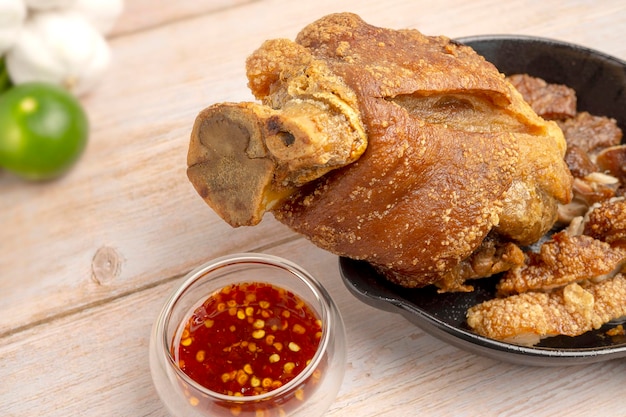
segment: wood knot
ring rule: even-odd
[[[98,285],[105,285],[110,283],[115,278],[120,275],[123,261],[122,257],[113,247],[103,246],[97,250],[92,260],[92,278]]]

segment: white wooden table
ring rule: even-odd
[[[454,348],[426,334],[398,316],[371,308],[352,297],[340,281],[337,258],[319,249],[267,216],[258,227],[232,229],[219,219],[196,194],[185,175],[188,138],[194,118],[202,108],[214,102],[251,100],[244,71],[244,59],[267,38],[292,37],[305,25],[324,14],[352,10],[374,25],[396,28],[416,28],[429,35],[524,34],[544,36],[581,44],[626,59],[626,2],[621,0],[593,1],[520,1],[474,0],[412,1],[396,0],[302,1],[274,0],[127,0],[126,10],[110,37],[115,62],[96,91],[83,99],[93,125],[87,152],[68,176],[48,184],[30,184],[0,172],[0,416],[166,416],[166,412],[152,386],[147,356],[150,327],[165,299],[188,270],[212,258],[233,252],[256,251],[282,255],[304,266],[325,284],[341,309],[346,324],[349,348],[345,383],[327,416],[514,416],[518,415],[625,416],[626,360],[557,368],[535,368],[501,363]]]

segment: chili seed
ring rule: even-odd
[[[284,364],[283,368],[285,372],[290,373],[294,370],[295,366],[295,363],[293,362],[288,362]]]
[[[186,360],[187,366],[182,371],[187,372],[204,369],[209,358],[222,353],[230,358],[238,357],[232,363],[236,370],[211,370],[213,382],[207,380],[207,386],[216,385],[215,391],[235,396],[259,395],[278,388],[292,379],[307,362],[308,356],[299,356],[311,352],[310,343],[319,342],[322,332],[322,322],[311,316],[310,311],[300,312],[293,306],[299,303],[293,295],[284,290],[263,284],[254,283],[231,286],[222,293],[214,294],[187,324],[185,333],[178,343],[184,355],[178,361]],[[231,330],[218,344],[212,345],[213,341],[208,336],[216,329]],[[256,413],[260,415],[281,416],[280,407],[275,410]],[[232,408],[233,414],[245,414],[243,409]],[[317,372],[312,377],[313,382],[320,377]],[[182,349],[186,345],[195,347]]]
[[[242,386],[246,384],[248,380],[249,377],[248,376],[245,372],[241,372],[237,377],[237,382]]]
[[[278,354],[274,353],[275,354],[270,355],[269,359],[270,363],[275,363],[280,361],[280,356]]]
[[[293,326],[293,329],[294,333],[302,335],[306,332],[306,329],[301,325],[297,323]]]

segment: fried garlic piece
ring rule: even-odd
[[[505,342],[531,346],[537,343],[543,338],[559,335],[577,336],[591,330],[600,328],[603,324],[626,315],[626,277],[621,273],[614,277],[598,283],[573,283],[549,293],[543,292],[529,292],[504,298],[496,298],[471,307],[467,314],[467,323],[475,331],[484,336]]]
[[[615,197],[620,185],[618,179],[610,175],[599,172],[593,172],[582,178],[575,177],[572,184],[573,198],[569,204],[560,204],[558,208],[558,223],[563,225],[568,224],[576,217],[585,215],[594,204],[609,200]]]
[[[622,145],[613,146],[603,149],[596,155],[596,162],[601,171],[606,172],[617,178],[626,186],[626,144],[620,144]]]

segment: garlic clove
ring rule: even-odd
[[[6,65],[11,80],[16,84],[33,81],[43,81],[63,86],[77,95],[81,95],[92,89],[101,78],[110,61],[110,49],[104,37],[80,14],[69,11],[35,12],[28,17],[16,43],[6,56]]]
[[[20,31],[26,18],[27,10],[23,0],[0,0],[0,55],[4,54],[7,50],[11,48],[17,39]]]

